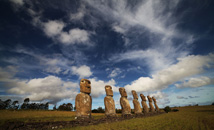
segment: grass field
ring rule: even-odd
[[[180,112],[172,112],[151,117],[143,118],[136,118],[134,119],[117,122],[106,124],[108,123],[103,123],[103,124],[71,128],[75,130],[77,129],[84,130],[84,129],[91,130],[95,130],[99,129],[104,130],[124,130],[133,129],[131,130],[140,129],[151,130],[155,129],[174,130],[209,130],[214,130],[214,106],[191,106],[189,107],[184,107],[176,108],[180,110],[178,111]],[[1,125],[6,121],[14,121],[33,122],[56,121],[67,121],[74,120],[75,112],[55,111],[7,111],[3,110],[5,111],[0,111],[0,119]],[[104,114],[98,114],[93,114],[93,116],[96,119],[104,116]]]
[[[4,110],[0,110],[0,126],[4,124],[7,121],[15,121],[32,122],[39,122],[52,121],[50,122],[59,121],[70,121],[75,119],[75,112],[71,111],[34,111],[36,110],[28,111],[16,111]],[[92,113],[92,117],[93,115],[94,119],[97,119],[103,117],[104,117],[104,113]]]

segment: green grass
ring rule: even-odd
[[[4,121],[14,121],[31,122],[37,122],[54,121],[67,121],[74,120],[75,114],[75,112],[61,111],[28,111],[16,111],[4,110],[0,110],[0,125],[2,125],[6,122]]]
[[[129,120],[122,121],[120,122],[116,122],[108,124],[104,123],[103,124],[87,126],[83,127],[76,127],[71,129],[74,130],[86,130],[84,129],[91,130],[97,130],[95,129],[104,130],[119,130],[117,129],[124,130],[152,130],[213,130],[214,128],[214,122],[213,124],[214,118],[214,106],[193,106],[195,107],[191,107],[175,108],[180,110],[178,111],[180,112],[172,112],[156,116],[145,118],[137,118]]]
[[[117,129],[124,130],[129,130],[127,129],[134,130],[138,129],[141,130],[141,129],[148,130],[182,130],[214,130],[214,106],[194,106],[190,107],[185,107],[175,108],[180,110],[177,112],[172,112],[155,116],[151,117],[143,118],[138,118],[110,123],[104,123],[97,125],[85,126],[81,126],[73,128],[71,129],[78,130],[86,130],[84,129],[91,130],[119,130]],[[57,111],[9,111],[1,110],[0,113],[0,119],[1,125],[6,121],[14,121],[33,122],[56,121],[69,121],[74,120],[75,114],[75,112]],[[91,115],[96,119],[104,117],[104,113],[96,113]],[[66,130],[70,129],[72,128],[66,128]]]

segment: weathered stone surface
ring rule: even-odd
[[[155,109],[156,112],[160,112],[159,108],[156,101],[155,97],[152,97],[153,101],[154,101]]]
[[[105,110],[105,115],[109,117],[110,116],[116,116],[115,105],[113,97],[113,94],[112,87],[108,85],[106,85],[105,88],[106,93],[106,97],[104,98]]]
[[[134,109],[134,113],[137,114],[142,114],[142,109],[138,100],[138,96],[135,90],[132,90],[132,94],[134,99],[133,98]]]
[[[152,98],[149,96],[147,96],[148,100],[149,100],[150,112],[155,112],[155,109],[152,103]]]
[[[146,97],[142,94],[140,94],[140,96],[142,100],[141,104],[142,104],[144,114],[147,114],[149,111],[149,109],[146,102]]]
[[[125,90],[125,88],[119,88],[120,94],[121,94],[120,103],[122,110],[122,116],[128,115],[131,114],[131,110],[129,102],[127,98],[127,94]]]
[[[80,119],[81,118],[90,118],[91,116],[91,115],[92,99],[90,95],[89,95],[91,92],[91,82],[89,80],[85,79],[81,79],[80,84],[80,92],[76,97],[75,101],[76,113],[76,117]]]

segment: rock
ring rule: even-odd
[[[104,98],[105,110],[105,114],[107,117],[112,116],[116,116],[115,105],[113,97],[113,94],[112,87],[108,85],[106,85],[105,88],[106,93],[106,97]]]
[[[149,111],[149,109],[146,102],[146,97],[142,94],[140,94],[140,96],[142,100],[141,104],[142,104],[144,114],[146,115]]]
[[[133,98],[134,109],[134,113],[137,114],[142,114],[142,109],[138,100],[138,96],[135,90],[132,90],[132,94],[134,99]]]
[[[92,99],[90,95],[91,91],[91,82],[89,80],[85,79],[81,79],[80,84],[80,93],[76,96],[75,103],[76,111],[76,115],[77,119],[80,118],[91,118],[91,111],[92,103]]]
[[[129,102],[127,98],[127,94],[125,90],[125,88],[119,88],[120,94],[121,94],[120,103],[122,110],[122,116],[128,117],[125,115],[131,115],[131,110]]]
[[[159,108],[156,101],[155,97],[152,97],[153,101],[154,101],[155,109],[156,112],[160,112]]]
[[[150,112],[154,113],[155,111],[155,109],[152,103],[152,98],[149,96],[147,96],[148,100],[149,100]]]

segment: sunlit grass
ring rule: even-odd
[[[143,118],[137,118],[129,120],[120,121],[120,122],[109,123],[109,124],[105,123],[97,125],[95,125],[79,127],[72,128],[72,130],[86,130],[84,129],[91,130],[97,130],[95,129],[104,130],[119,130],[117,129],[124,130],[135,130],[137,129],[142,130],[140,129],[149,130],[204,130],[202,129],[213,130],[214,128],[214,122],[213,124],[214,118],[214,106],[195,106],[193,107],[176,108],[179,109],[179,112],[172,112],[164,114],[151,117]],[[66,129],[71,129],[69,128],[68,128]]]
[[[75,112],[71,111],[39,111],[34,110],[18,111],[4,110],[0,110],[0,125],[1,125],[6,121],[14,121],[31,122],[39,122],[52,121],[50,122],[57,121],[70,121],[75,119]],[[104,113],[92,113],[92,115],[94,119],[98,119],[104,117]]]
[[[17,111],[1,110],[0,113],[0,119],[1,125],[6,121],[15,121],[32,122],[36,122],[53,121],[69,121],[74,120],[75,116],[75,112],[67,111]]]
[[[72,129],[76,130],[78,129],[83,130],[87,129],[88,130],[94,130],[98,129],[105,130],[126,130],[130,129],[132,130],[137,129],[141,130],[142,129],[149,130],[153,129],[164,130],[192,130],[200,130],[198,129],[204,130],[202,129],[213,130],[214,128],[214,106],[193,106],[191,107],[187,107],[175,108],[180,110],[177,112],[172,112],[155,116],[143,118],[138,118],[110,123],[104,123],[96,125],[85,126],[81,126],[73,128]],[[59,111],[11,111],[1,110],[0,113],[0,117],[1,125],[6,121],[13,121],[34,122],[57,121],[69,121],[74,120],[75,114],[75,112]],[[93,113],[92,116],[96,119],[104,117],[104,113]],[[70,129],[72,128],[68,128],[66,129]]]

